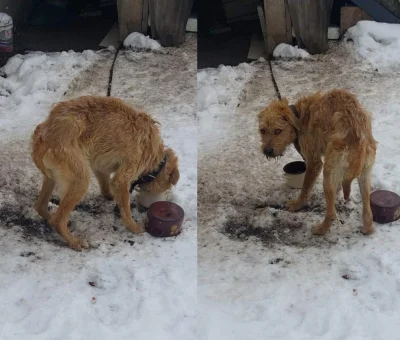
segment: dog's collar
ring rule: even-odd
[[[299,134],[297,130],[296,131],[296,138],[294,142],[293,143],[298,153],[303,157],[301,153],[301,151],[299,141]],[[298,119],[300,119],[299,113],[295,105],[291,105],[289,106],[291,110],[293,115]]]
[[[136,181],[132,182],[130,188],[130,193],[132,193],[132,192],[137,185],[149,183],[153,181],[161,172],[165,166],[167,162],[167,157],[166,155],[160,164],[159,164],[158,168],[151,173],[144,176],[139,177]]]

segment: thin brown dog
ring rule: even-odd
[[[323,186],[327,207],[325,219],[322,223],[312,228],[313,234],[324,235],[330,228],[336,218],[335,201],[336,193],[341,183],[346,202],[350,195],[351,182],[357,177],[363,204],[363,221],[362,234],[373,234],[372,215],[370,204],[370,190],[371,170],[375,160],[377,142],[373,139],[370,114],[364,109],[354,95],[344,90],[337,89],[324,94],[318,93],[300,99],[291,107],[286,99],[273,101],[270,105],[259,114],[259,129],[262,141],[262,152],[269,158],[281,157],[287,147],[293,142],[307,164],[304,182],[300,196],[295,200],[289,201],[287,206],[290,211],[300,210],[308,200],[311,191],[323,167]]]
[[[140,233],[144,230],[131,217],[129,188],[131,183],[141,177],[151,173],[166,159],[165,165],[152,182],[139,185],[141,190],[152,192],[161,192],[169,189],[179,181],[178,159],[174,152],[163,144],[157,122],[144,112],[131,108],[119,99],[106,97],[85,96],[57,104],[51,111],[46,120],[37,126],[32,137],[32,158],[44,176],[41,192],[35,204],[35,209],[65,240],[70,248],[77,250],[88,247],[87,243],[72,235],[67,226],[69,215],[86,193],[90,179],[90,169],[92,169],[99,183],[102,195],[108,199],[114,198],[119,208],[122,219],[127,229],[135,233]],[[60,187],[62,193],[59,205],[55,213],[51,215],[48,210],[48,203],[56,184]]]

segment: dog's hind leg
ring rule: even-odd
[[[81,200],[85,194],[89,185],[90,177],[90,169],[83,156],[80,150],[73,150],[53,152],[47,156],[46,165],[51,171],[57,184],[61,187],[63,193],[58,207],[55,213],[51,216],[50,223],[53,228],[57,231],[66,242],[70,248],[79,251],[83,248],[89,248],[87,243],[72,235],[67,225],[69,216],[75,207]]]
[[[41,191],[38,198],[35,203],[34,207],[35,209],[39,214],[41,216],[46,220],[49,221],[51,217],[51,216],[48,210],[48,206],[49,200],[53,191],[55,187],[55,181],[47,176],[45,175],[44,175],[42,187]]]
[[[323,186],[326,203],[326,213],[324,221],[320,224],[312,228],[312,233],[315,235],[324,235],[330,228],[337,217],[336,215],[335,200],[337,192],[337,188],[339,185],[343,177],[344,171],[343,167],[341,163],[341,156],[339,152],[331,151],[328,150],[326,154],[324,167],[323,174]]]
[[[365,167],[362,172],[361,175],[358,179],[359,186],[362,197],[363,207],[363,226],[361,230],[364,235],[368,235],[374,233],[374,228],[372,223],[373,219],[372,213],[370,205],[370,196],[371,188],[370,190],[371,174],[371,167]]]
[[[82,178],[82,177],[69,181],[65,183],[65,192],[63,196],[60,201],[59,206],[57,210],[53,215],[51,219],[51,224],[56,230],[64,239],[67,243],[69,247],[75,250],[79,251],[83,248],[88,248],[88,246],[85,242],[74,236],[72,234],[67,226],[68,222],[69,216],[75,207],[81,200],[86,192],[89,184],[89,170],[86,175]]]

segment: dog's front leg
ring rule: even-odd
[[[95,170],[94,169],[94,173],[98,181],[101,191],[102,196],[108,200],[113,200],[113,197],[110,190],[110,175],[109,173],[105,173]]]
[[[307,161],[306,164],[306,171],[303,185],[302,187],[300,196],[295,200],[291,200],[287,202],[287,207],[289,211],[298,211],[304,206],[308,199],[312,189],[322,169],[323,162],[322,164],[321,158],[317,160]]]
[[[130,176],[126,176],[126,174],[119,172],[114,177],[111,182],[111,188],[113,192],[115,199],[119,209],[121,218],[123,221],[126,228],[134,233],[140,233],[144,232],[144,229],[136,223],[133,219],[131,215],[130,202],[130,192],[129,194],[130,179],[129,181]]]

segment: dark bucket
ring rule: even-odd
[[[149,208],[147,214],[147,218],[146,231],[150,234],[155,237],[169,237],[176,236],[181,233],[184,216],[184,212],[182,208],[178,205],[174,203],[166,201],[160,201],[152,204]]]
[[[398,220],[400,217],[400,196],[393,192],[384,190],[379,190],[374,192],[370,196],[370,203],[374,221],[381,224],[389,223]]]
[[[0,13],[0,52],[13,52],[13,21],[11,17],[5,13]]]

